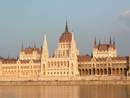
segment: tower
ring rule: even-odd
[[[98,46],[102,45],[101,44],[100,39],[99,42]]]
[[[115,42],[115,38],[113,41],[113,47],[115,48],[116,47]]]
[[[97,46],[96,37],[95,38],[94,43],[94,47],[96,47]]]
[[[73,33],[72,35],[71,46],[71,58],[73,59],[77,59],[78,52],[77,49],[76,44]]]
[[[78,64],[77,60],[78,62],[77,57],[79,55],[79,51],[78,51],[74,37],[73,33],[72,35],[71,46],[70,58],[72,62],[72,65],[74,70],[73,71],[73,75],[76,76],[74,75],[79,75],[78,68]]]
[[[65,29],[61,36],[60,36],[57,50],[55,52],[55,57],[64,58],[68,58],[70,54],[71,44],[72,37],[72,33],[70,32],[69,31],[67,21],[66,22]]]
[[[96,42],[95,40],[95,44],[93,50],[93,57],[100,58],[105,58],[112,57],[116,57],[117,55],[117,51],[115,46],[115,42],[114,40],[112,44],[111,36],[110,39],[108,43],[101,43],[99,39],[99,43],[95,48]]]
[[[110,35],[109,45],[110,44],[112,44],[111,37]]]
[[[22,42],[21,51],[24,49],[24,46]]]
[[[47,75],[47,66],[48,68],[47,63],[49,57],[48,46],[48,45],[46,37],[46,35],[44,35],[44,41],[42,47],[41,61],[41,78],[43,75]]]
[[[48,45],[46,37],[46,35],[44,35],[44,41],[42,47],[42,48],[41,61],[45,61],[49,56],[48,49]]]
[[[67,19],[66,21],[65,32],[69,32],[68,28]]]

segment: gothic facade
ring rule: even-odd
[[[125,80],[130,79],[130,69],[129,71],[130,61],[129,56],[123,57],[124,56],[119,56],[117,55],[117,51],[115,43],[115,41],[112,42],[110,37],[110,42],[108,43],[102,44],[100,41],[97,45],[96,38],[94,42],[93,52],[91,56],[87,55],[80,55],[79,52],[78,48],[77,48],[73,33],[69,32],[68,27],[66,22],[65,30],[60,37],[58,45],[54,53],[54,55],[50,56],[48,50],[48,45],[46,37],[46,35],[44,36],[44,40],[43,44],[41,48],[36,48],[36,45],[32,48],[22,48],[19,55],[19,58],[15,59],[7,58],[0,58],[0,80],[3,81],[15,81],[36,80],[34,81],[41,80]]]

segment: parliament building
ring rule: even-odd
[[[69,32],[68,27],[66,22],[65,30],[61,35],[56,49],[54,53],[54,55],[50,56],[48,50],[48,45],[47,40],[45,34],[43,44],[41,48],[37,48],[36,46],[30,48],[24,48],[22,47],[18,57],[17,59],[11,58],[0,58],[0,81],[31,81],[50,80],[130,80],[130,57],[128,56],[118,56],[115,41],[111,41],[111,37],[108,43],[104,43],[102,44],[101,42],[97,43],[96,39],[96,37],[94,42],[93,43],[93,47],[92,54],[90,55],[80,55],[76,43],[73,33]]]

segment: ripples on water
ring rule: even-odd
[[[130,86],[114,85],[87,85],[83,86],[0,86],[0,98],[130,98]]]

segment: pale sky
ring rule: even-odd
[[[77,44],[78,49],[79,49],[81,54],[90,54],[92,50],[92,44],[95,37],[95,35],[98,41],[99,39],[103,42],[104,42],[108,41],[110,36],[116,40],[116,44],[118,51],[118,55],[130,55],[130,0],[0,0],[0,56],[17,56],[21,47],[22,43],[24,44],[24,47],[32,46],[35,42],[39,48],[41,46],[44,34],[46,31],[50,54],[52,54],[54,51],[57,45],[58,40],[60,36],[64,31],[64,27],[67,18],[70,31],[73,31]]]

